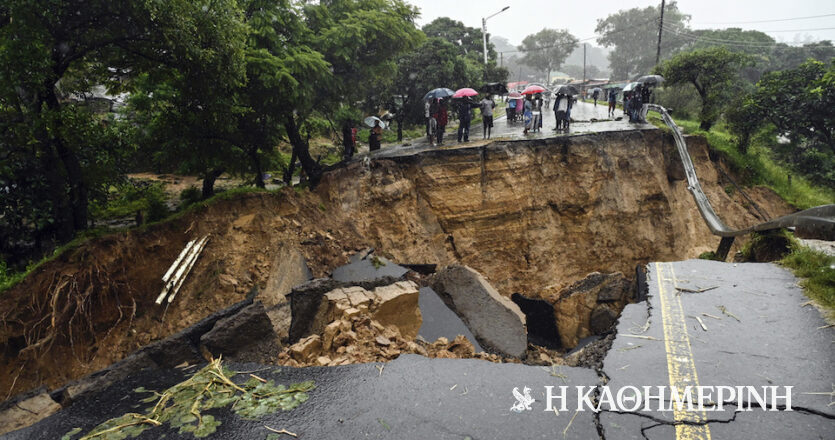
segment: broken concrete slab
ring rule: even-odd
[[[421,311],[422,319],[422,324],[418,333],[423,338],[428,341],[434,341],[439,338],[444,337],[452,341],[457,335],[462,335],[473,344],[475,352],[481,352],[485,350],[478,344],[477,340],[458,315],[447,306],[434,290],[429,287],[421,287],[419,294],[419,307]]]
[[[304,283],[312,279],[312,273],[307,265],[304,257],[297,248],[289,246],[284,246],[278,251],[264,289],[259,292],[258,297],[268,309],[278,304],[286,302],[286,295],[291,292],[292,288],[296,286]]]
[[[372,290],[376,287],[393,284],[401,279],[390,276],[358,282],[342,282],[329,278],[319,278],[294,287],[289,295],[290,303],[291,321],[287,339],[289,343],[295,343],[301,338],[320,331],[328,322],[316,322],[316,317],[325,294],[339,288],[357,286],[367,290]]]
[[[375,304],[372,309],[372,318],[385,326],[392,325],[397,326],[403,337],[409,339],[415,339],[422,325],[422,316],[419,304],[419,290],[417,285],[409,280],[386,286],[374,288]]]
[[[350,319],[363,313],[368,313],[371,318],[384,326],[392,325],[396,326],[403,337],[410,340],[414,339],[417,335],[422,322],[422,318],[419,306],[419,293],[417,285],[411,281],[401,281],[390,285],[377,287],[370,291],[357,286],[338,288],[326,293],[323,298],[308,328],[311,334],[321,334],[330,323],[343,319]]]
[[[527,348],[526,318],[518,306],[509,299],[500,295],[498,291],[490,285],[484,277],[473,269],[466,266],[451,265],[429,278],[428,283],[462,319],[485,349],[511,357],[522,358]]]
[[[233,315],[217,321],[212,329],[200,337],[200,347],[205,349],[215,358],[222,356],[229,357],[246,350],[251,346],[263,341],[274,340],[277,336],[273,329],[272,324],[261,302],[255,302]]]

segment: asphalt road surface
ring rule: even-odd
[[[617,335],[600,371],[580,368],[496,364],[478,360],[432,359],[407,354],[385,365],[377,363],[336,367],[282,368],[254,365],[232,365],[237,370],[259,370],[259,376],[285,384],[313,379],[316,384],[309,400],[294,410],[267,415],[258,420],[244,420],[227,410],[211,411],[222,423],[211,439],[265,439],[271,433],[266,427],[288,430],[302,439],[641,439],[832,439],[835,432],[835,368],[835,333],[808,302],[791,273],[773,264],[739,264],[695,260],[671,263],[651,263],[648,267],[648,300],[627,306],[617,325]],[[33,426],[7,435],[3,439],[57,439],[77,426],[86,431],[109,418],[137,410],[138,399],[145,397],[132,391],[138,386],[160,390],[185,378],[181,370],[143,372],[81,401]],[[668,407],[669,398],[656,399],[647,410],[630,408],[629,397],[623,404],[605,405],[604,385],[615,395],[620,390],[677,386],[778,388],[776,401],[766,394],[762,404],[753,396],[723,398],[723,411],[716,410],[719,399],[715,392],[703,398],[706,410]],[[192,438],[164,425],[145,431],[139,439]],[[521,395],[529,387],[530,411],[513,395],[514,387]],[[786,390],[790,385],[791,411],[787,411]],[[602,411],[594,413],[596,394]]]

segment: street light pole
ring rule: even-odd
[[[485,66],[488,62],[487,51],[487,44],[486,33],[487,35],[486,24],[487,20],[509,9],[511,7],[507,6],[500,11],[482,19],[482,23],[483,45],[483,56]]]

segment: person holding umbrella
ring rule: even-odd
[[[641,99],[642,107],[641,107],[639,120],[644,123],[648,123],[646,119],[648,111],[648,106],[652,92],[650,84],[646,83],[641,86]]]
[[[616,106],[618,90],[617,88],[613,88],[608,90],[608,115],[610,118],[614,118],[614,113]]]
[[[381,147],[381,139],[382,131],[381,120],[375,118],[374,125],[370,132],[369,139],[369,151],[378,151]]]
[[[566,95],[562,93],[558,93],[555,99],[553,109],[555,114],[556,126],[555,130],[567,129],[568,127],[567,113],[571,99],[570,96]]]
[[[469,142],[469,130],[472,117],[471,114],[471,110],[479,104],[471,99],[471,97],[478,95],[478,92],[470,88],[463,88],[456,91],[452,98],[458,99],[456,106],[459,121],[458,134],[458,142]]]

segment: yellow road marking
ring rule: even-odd
[[[680,297],[670,294],[674,291],[675,281],[675,275],[671,264],[656,263],[656,269],[662,313],[662,317],[669,381],[671,388],[676,387],[681,394],[687,386],[697,387],[699,384],[690,344],[684,315]],[[708,425],[698,425],[678,424],[676,428],[676,440],[711,440],[710,431]],[[687,407],[680,408],[676,407],[674,413],[675,422],[693,422],[697,423],[706,421],[707,417],[704,411],[688,411]],[[694,394],[690,396],[695,404],[697,398]],[[665,277],[665,271],[669,277]]]

